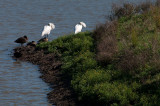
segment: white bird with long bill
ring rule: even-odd
[[[55,25],[52,23],[47,24],[49,25],[45,25],[41,35],[43,37],[44,35],[47,39],[49,34],[50,34],[51,30],[55,29]]]
[[[80,31],[81,33],[82,27],[86,27],[86,24],[83,22],[78,23],[75,27],[75,34],[79,33]]]

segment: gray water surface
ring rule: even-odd
[[[12,59],[11,55],[12,49],[20,45],[14,43],[14,40],[20,36],[27,35],[30,41],[36,41],[41,38],[41,33],[43,26],[51,22],[55,23],[56,27],[50,34],[49,40],[52,40],[56,38],[65,34],[69,34],[74,32],[74,27],[78,22],[83,21],[87,24],[87,28],[86,28],[81,31],[92,30],[95,28],[97,24],[105,22],[105,16],[110,13],[112,4],[113,3],[121,4],[124,0],[4,0],[0,0],[0,106],[46,106],[50,105],[47,100],[47,96],[46,95],[50,90],[49,86],[45,83],[39,78],[40,74],[37,70],[38,70],[38,66],[25,62],[17,61]],[[141,2],[146,0],[134,0],[136,3]],[[126,1],[134,1],[132,0],[125,0]]]

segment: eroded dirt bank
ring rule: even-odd
[[[54,53],[46,54],[45,54],[43,50],[38,50],[34,47],[30,46],[24,46],[22,47],[18,47],[14,49],[14,58],[24,61],[27,61],[32,63],[36,65],[39,65],[39,69],[42,74],[40,77],[47,83],[49,83],[50,86],[53,90],[48,94],[48,98],[49,102],[54,104],[58,106],[75,106],[80,105],[75,98],[75,95],[70,87],[69,81],[67,79],[63,78],[63,74],[61,74],[60,67],[62,63],[59,60],[57,55],[56,57]]]

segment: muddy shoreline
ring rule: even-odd
[[[59,56],[57,56],[53,53],[47,54],[45,54],[45,51],[36,49],[35,47],[29,46],[21,46],[23,47],[18,47],[14,49],[13,56],[14,58],[23,61],[27,61],[39,66],[39,70],[41,73],[40,79],[41,77],[46,83],[50,83],[49,84],[52,89],[52,90],[48,95],[47,93],[48,101],[51,103],[58,106],[81,106],[79,105],[83,103],[78,103],[77,99],[76,98],[76,94],[75,94],[70,86],[70,81],[63,77],[65,76],[61,73],[61,72],[60,68],[62,63],[59,60]]]

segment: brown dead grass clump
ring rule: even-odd
[[[147,11],[151,8],[152,5],[153,7],[153,3],[149,2],[151,1],[147,1],[145,2],[141,3],[143,4],[136,5],[129,3],[125,3],[121,6],[117,5],[118,4],[113,4],[112,7],[111,15],[108,16],[108,17],[111,21],[119,19],[121,17],[134,15],[132,14],[139,14],[143,13]],[[156,1],[155,5],[160,6],[160,0],[157,0],[157,3]]]
[[[140,73],[139,71],[142,70],[143,70],[143,69],[149,60],[150,58],[149,59],[150,55],[150,52],[149,54],[147,50],[141,53],[137,54],[136,55],[132,49],[125,49],[122,54],[123,55],[119,55],[116,65],[117,68],[121,70],[125,73],[130,73],[128,74],[134,75]]]
[[[112,16],[115,18],[119,18],[123,16],[128,16],[133,14],[134,13],[134,9],[135,9],[134,5],[132,4],[125,3],[125,5],[124,3],[122,7],[116,6],[118,5],[113,5],[112,8],[112,12],[113,12]]]
[[[135,71],[139,70],[137,71],[145,70],[149,70],[150,65],[153,64],[156,68],[157,66],[156,70],[159,69],[158,66],[160,61],[159,57],[160,57],[158,52],[157,52],[160,47],[158,40],[157,42],[158,37],[154,39],[149,38],[148,33],[151,33],[151,36],[155,36],[158,35],[160,23],[160,19],[159,10],[158,6],[160,6],[160,0],[157,0],[157,3],[145,2],[139,5],[136,5],[127,3],[120,7],[116,5],[113,5],[113,8],[112,15],[110,15],[110,22],[107,22],[96,27],[94,31],[94,38],[96,42],[96,58],[98,62],[104,66],[106,66],[109,64],[114,64],[115,68],[122,71],[134,74],[138,73],[140,73]],[[119,19],[121,19],[120,23],[119,24]],[[143,14],[143,16],[140,15]],[[137,17],[140,16],[142,17]],[[149,66],[147,65],[150,64]]]
[[[117,22],[115,21],[113,22],[107,22],[104,24],[97,27],[94,32],[94,36],[95,40],[97,43],[97,57],[96,57],[99,62],[106,63],[110,62],[117,51],[117,45],[116,34],[115,34],[117,26]]]

